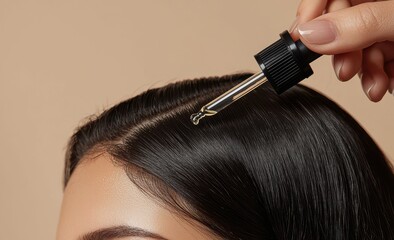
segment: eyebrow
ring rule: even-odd
[[[121,226],[117,226],[106,228],[99,229],[81,236],[78,240],[109,240],[118,238],[131,237],[139,237],[155,239],[160,240],[169,240],[155,233],[150,232],[140,228],[128,226],[127,225],[123,225]]]

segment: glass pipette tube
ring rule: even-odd
[[[253,75],[235,86],[218,97],[202,107],[199,112],[192,114],[190,118],[193,124],[197,125],[202,118],[206,116],[212,116],[216,114],[225,108],[253,90],[268,81],[263,72],[260,72]]]

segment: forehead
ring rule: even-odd
[[[120,166],[114,165],[110,157],[106,153],[91,159],[87,159],[75,169],[65,189],[57,235],[57,240],[77,240],[80,235],[102,228],[120,225],[127,225],[144,229],[161,235],[166,238],[173,240],[204,239],[215,239],[209,233],[199,228],[197,224],[187,220],[162,207],[156,202],[142,192],[131,182],[126,173]]]

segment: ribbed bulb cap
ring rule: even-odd
[[[319,57],[320,55],[311,51],[304,46],[301,41],[294,42],[289,33],[286,31],[280,34],[281,38],[277,41],[255,55],[255,58],[270,83],[278,94],[282,93],[306,78],[314,74],[309,64],[309,63]]]

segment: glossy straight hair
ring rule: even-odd
[[[67,151],[64,181],[65,188],[74,170],[85,156],[94,153],[108,153],[113,157],[113,161],[123,167],[131,180],[143,191],[171,210],[197,221],[223,239],[279,239],[283,240],[326,239],[394,239],[394,176],[392,168],[379,148],[371,138],[353,118],[332,101],[307,87],[299,85],[278,96],[267,84],[258,88],[215,116],[204,119],[195,127],[188,118],[203,105],[252,74],[247,73],[223,76],[181,81],[160,88],[150,89],[107,110],[78,129],[70,140]]]

